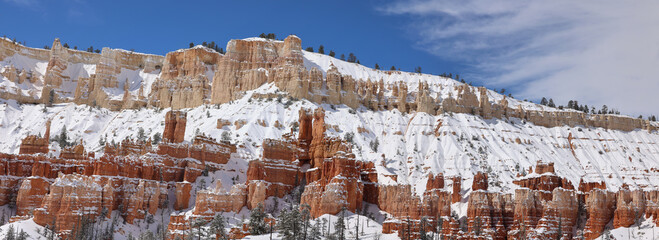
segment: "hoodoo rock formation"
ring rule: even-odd
[[[43,137],[32,135],[28,136],[22,140],[19,150],[19,154],[30,154],[41,153],[45,154],[49,151],[48,147],[50,139],[50,129],[51,121],[49,120],[46,124],[46,129],[45,133]]]
[[[271,198],[280,198],[293,193],[294,188],[301,187],[300,203],[309,205],[313,217],[338,213],[344,208],[353,213],[363,208],[364,203],[373,203],[389,215],[383,224],[383,233],[397,233],[402,237],[417,237],[423,219],[427,219],[428,229],[435,229],[441,222],[442,234],[460,239],[476,239],[486,235],[494,239],[555,238],[560,234],[567,239],[581,234],[587,239],[593,239],[601,235],[606,225],[612,222],[614,227],[630,227],[641,219],[656,216],[659,208],[657,193],[625,188],[616,193],[604,190],[600,183],[580,182],[579,191],[575,190],[573,184],[556,174],[554,165],[539,162],[532,174],[518,178],[513,182],[521,187],[512,194],[508,194],[488,191],[488,174],[480,172],[475,175],[470,194],[463,197],[461,176],[450,177],[452,192],[445,189],[446,178],[441,174],[429,174],[422,196],[416,195],[411,185],[398,183],[380,184],[374,163],[356,160],[349,143],[326,135],[325,111],[320,107],[314,111],[304,110],[299,111],[299,129],[297,139],[288,133],[280,140],[264,139],[262,159],[249,161],[245,183],[237,183],[225,189],[220,180],[207,189],[193,190],[193,183],[205,172],[223,168],[237,150],[236,146],[198,134],[191,142],[184,142],[186,116],[184,112],[171,111],[165,115],[164,141],[153,149],[148,142],[123,141],[118,146],[106,146],[104,155],[96,158],[86,153],[82,145],[62,150],[58,158],[46,156],[48,146],[44,138],[28,136],[21,149],[37,149],[29,146],[41,146],[46,151],[24,150],[18,155],[4,154],[0,157],[2,172],[12,178],[1,178],[0,199],[3,204],[16,202],[16,219],[24,219],[33,216],[36,224],[53,226],[61,236],[68,236],[74,230],[76,221],[81,218],[93,219],[117,210],[128,224],[156,213],[158,209],[168,208],[167,202],[173,202],[173,209],[180,211],[192,211],[190,216],[172,212],[168,227],[171,239],[190,229],[191,217],[210,220],[219,212],[239,212],[245,207],[251,209]],[[462,201],[466,196],[467,214],[462,221],[451,214],[451,204]],[[587,216],[586,222],[578,224],[579,216]]]
[[[0,204],[16,210],[10,221],[32,220],[40,226],[50,226],[65,239],[70,239],[81,220],[99,221],[120,217],[127,224],[141,224],[160,214],[170,240],[189,236],[197,220],[211,221],[219,214],[231,215],[230,236],[239,237],[250,235],[248,225],[237,220],[261,204],[272,214],[282,209],[279,201],[286,201],[284,206],[308,205],[312,218],[344,211],[375,213],[383,232],[407,239],[420,238],[421,231],[442,233],[442,239],[596,239],[610,228],[633,227],[650,218],[659,227],[659,193],[652,185],[658,171],[646,157],[656,157],[656,122],[610,114],[593,114],[555,109],[509,98],[484,88],[453,82],[439,76],[375,70],[323,56],[322,61],[311,61],[322,55],[303,51],[300,38],[290,35],[282,41],[256,38],[229,41],[225,55],[201,46],[170,52],[165,57],[105,48],[99,54],[67,49],[56,38],[51,49],[34,49],[0,38],[0,98],[21,103],[42,104],[47,126],[21,131],[25,125],[13,125],[6,131],[27,137],[7,148],[19,154],[0,153]],[[69,102],[88,105],[92,117],[110,125],[117,120],[127,124],[118,128],[79,121],[51,109],[78,108]],[[51,123],[66,130],[80,128],[74,142],[58,146],[50,136]],[[131,109],[115,115],[106,112],[147,107],[156,119],[129,119]],[[591,164],[592,148],[601,155],[614,151],[612,164]],[[616,164],[636,175],[616,176],[608,168]],[[265,116],[235,114],[232,109],[246,109],[269,115]],[[531,162],[515,151],[538,152]],[[80,135],[103,138],[96,146]],[[118,136],[109,143],[101,136],[109,133]],[[521,148],[487,150],[504,144]],[[187,128],[198,128],[194,136],[186,135]],[[472,120],[503,119],[479,124]],[[419,146],[413,140],[437,143]],[[162,141],[158,142],[154,133],[162,131]],[[549,139],[543,132],[559,132]],[[2,119],[0,128],[14,120]],[[17,104],[8,100],[6,110]],[[464,156],[446,153],[465,151]],[[150,136],[143,136],[147,124]],[[269,110],[257,109],[272,104]],[[554,156],[560,160],[540,159]],[[213,138],[221,134],[222,142]]]

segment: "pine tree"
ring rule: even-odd
[[[104,138],[102,137],[100,138],[99,139],[99,146],[105,146],[106,142]]]
[[[69,139],[67,133],[66,126],[63,126],[58,136],[56,136],[56,140],[59,144],[61,148],[63,148],[70,145],[68,141]]]
[[[609,111],[607,105],[603,105],[601,110],[602,114],[607,114]]]
[[[320,225],[319,221],[316,221],[314,225],[312,227],[310,233],[309,231],[308,239],[313,240],[320,240],[321,238],[321,232]]]
[[[356,57],[353,53],[349,53],[348,60],[346,61],[353,63],[357,62],[357,58]]]
[[[327,237],[326,231],[325,231],[328,226],[328,222],[326,218],[322,218],[321,223],[322,221],[321,229],[322,235],[325,237]]]
[[[307,47],[305,50],[308,52],[314,52],[313,47]]]
[[[12,226],[14,225],[10,225],[9,229],[6,235],[5,234],[5,239],[3,240],[16,240],[15,231],[14,227]]]
[[[396,69],[396,67],[395,66],[391,66],[390,71],[395,71]]]
[[[52,89],[49,91],[48,102],[48,107],[51,107],[53,105],[54,101],[55,94],[54,89]]]
[[[380,68],[380,67],[376,62],[375,67],[375,69],[379,70]]]
[[[137,139],[140,141],[146,141],[146,137],[147,138],[145,134],[145,130],[141,127],[139,127],[138,130]]]
[[[191,232],[190,236],[196,236],[196,239],[205,239],[206,237],[206,232],[202,230],[202,227],[206,225],[208,223],[202,218],[197,218],[195,219],[194,219],[191,225]]]
[[[427,219],[427,217],[423,216],[420,221],[419,232],[419,239],[422,240],[429,240],[428,235],[426,231]]]
[[[420,66],[416,66],[418,67],[415,67],[415,72],[417,73],[421,73],[422,71]]]
[[[344,61],[345,61],[345,55],[343,54],[341,54],[340,59]]]
[[[545,107],[548,103],[547,99],[544,97],[543,97],[540,102],[540,105],[545,105]]]
[[[553,99],[550,98],[548,103],[547,106],[552,107],[556,107],[556,105],[554,103]]]
[[[322,54],[326,53],[324,51],[324,46],[322,45],[321,44],[318,48],[318,53]]]
[[[259,203],[256,208],[253,209],[250,215],[249,226],[249,228],[250,234],[255,235],[260,235],[266,233],[265,213],[263,209],[263,204]]]
[[[335,52],[332,50],[331,49],[328,55],[332,57],[335,57]]]
[[[192,42],[189,43],[189,48],[193,48],[194,47],[194,43]]]
[[[28,234],[22,229],[21,229],[16,238],[16,240],[27,240],[28,238]]]
[[[300,232],[300,213],[297,206],[293,206],[290,210],[283,209],[280,213],[277,223],[277,227],[282,235],[284,240],[295,240],[298,236]]]
[[[310,221],[311,217],[310,212],[310,206],[307,204],[303,204],[301,207],[301,213],[300,213],[302,225],[302,239],[307,239],[307,235],[308,231],[311,226]]]
[[[154,134],[152,138],[152,143],[157,145],[161,140],[161,134],[158,132]]]
[[[337,239],[340,240],[345,240],[345,230],[346,228],[344,215],[345,215],[346,208],[344,207],[343,207],[339,216],[334,226],[335,232],[334,234]]]
[[[210,224],[210,228],[211,234],[213,234],[219,238],[217,239],[224,240],[229,239],[225,229],[226,225],[224,217],[220,214],[218,214],[211,220]]]

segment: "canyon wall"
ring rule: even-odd
[[[524,109],[521,104],[512,105],[504,95],[499,101],[489,100],[492,93],[485,88],[456,83],[449,91],[448,97],[442,97],[431,89],[428,82],[419,82],[415,90],[409,90],[409,84],[401,81],[385,84],[383,79],[356,79],[350,74],[342,73],[333,65],[324,73],[316,67],[305,67],[300,38],[292,35],[282,41],[253,38],[229,41],[224,55],[202,46],[170,52],[165,57],[131,52],[123,50],[104,48],[100,54],[74,50],[63,47],[57,38],[49,50],[29,48],[5,39],[0,40],[0,61],[17,56],[24,56],[47,64],[44,72],[37,72],[35,67],[15,66],[10,61],[0,75],[17,84],[30,81],[31,89],[8,88],[0,89],[0,97],[26,103],[73,102],[108,108],[114,110],[149,106],[178,109],[195,107],[205,104],[220,104],[241,98],[246,91],[255,89],[266,83],[273,83],[294,98],[303,98],[317,103],[344,104],[352,108],[363,106],[372,110],[398,110],[402,112],[425,112],[433,115],[450,112],[475,114],[487,118],[501,118],[514,117],[545,127],[565,126],[584,126],[629,131],[636,129],[656,130],[657,124],[645,120],[618,115],[590,114],[569,110],[543,110],[539,105],[531,109]],[[384,74],[414,74],[395,71],[378,71]]]
[[[189,222],[198,217],[209,221],[220,212],[239,212],[245,208],[252,209],[259,204],[266,204],[266,209],[272,208],[266,199],[299,195],[299,203],[309,205],[313,217],[339,213],[343,210],[361,212],[367,202],[387,213],[383,225],[383,233],[396,233],[402,238],[417,237],[421,227],[431,231],[440,228],[443,236],[458,239],[503,239],[577,237],[592,239],[600,236],[609,227],[629,227],[646,218],[656,217],[659,212],[659,194],[655,191],[630,190],[625,186],[618,192],[605,191],[600,183],[580,182],[578,191],[572,183],[557,175],[553,163],[539,162],[531,175],[517,177],[514,182],[520,187],[513,194],[489,191],[489,174],[480,172],[475,175],[472,185],[466,195],[461,190],[462,179],[457,176],[429,175],[422,195],[415,193],[411,185],[399,183],[396,178],[385,184],[379,183],[375,163],[356,160],[349,142],[327,136],[324,109],[313,110],[299,110],[299,130],[297,138],[287,133],[280,139],[264,139],[262,158],[249,161],[244,182],[236,182],[226,189],[219,180],[209,187],[195,190],[193,185],[203,173],[223,169],[240,147],[199,134],[190,142],[182,141],[188,116],[182,112],[170,112],[165,115],[164,141],[154,148],[150,142],[126,140],[115,146],[106,146],[104,155],[97,158],[87,153],[82,145],[63,149],[58,157],[50,157],[42,152],[34,151],[16,155],[0,154],[0,203],[14,205],[16,209],[15,221],[32,217],[37,224],[54,226],[60,236],[69,237],[79,219],[101,219],[116,211],[128,224],[152,215],[160,209],[167,210],[171,205],[176,212],[171,213],[168,228],[171,238],[182,237],[190,227]],[[453,213],[452,204],[457,202],[467,205],[466,215],[461,217]],[[36,144],[30,140],[24,141],[25,149]],[[248,232],[238,229],[234,233],[244,236]],[[36,135],[25,139],[42,139]]]

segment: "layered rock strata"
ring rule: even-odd
[[[513,105],[505,96],[498,101],[490,100],[491,93],[483,87],[474,87],[464,84],[455,84],[451,86],[436,86],[428,82],[409,83],[403,82],[384,83],[383,79],[356,79],[352,76],[341,72],[332,65],[324,73],[316,68],[306,68],[299,37],[289,36],[282,41],[255,38],[229,41],[225,56],[202,46],[167,53],[165,57],[106,48],[99,54],[64,48],[56,38],[50,50],[29,48],[5,39],[0,40],[0,61],[18,54],[40,61],[47,62],[47,68],[43,74],[10,65],[0,74],[15,83],[34,82],[37,87],[29,91],[14,89],[0,89],[0,97],[28,103],[73,102],[83,104],[96,105],[114,110],[147,106],[178,109],[198,106],[209,103],[216,104],[224,103],[240,98],[246,91],[255,89],[266,83],[272,83],[295,98],[303,98],[317,103],[344,104],[352,108],[363,106],[372,110],[398,110],[402,112],[425,112],[433,115],[448,112],[476,114],[486,118],[502,118],[515,117],[544,127],[569,126],[584,126],[629,131],[636,129],[656,130],[657,124],[645,120],[618,115],[590,114],[574,111],[544,110],[540,105],[533,109],[524,109],[521,104]],[[72,79],[68,69],[78,64],[94,67],[93,73]],[[153,83],[143,78],[131,79],[117,79],[130,71],[158,75]],[[436,88],[452,88],[447,97],[441,97],[430,90]],[[65,87],[70,85],[76,86],[74,92]],[[412,74],[390,71],[386,74]]]

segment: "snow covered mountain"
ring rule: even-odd
[[[343,206],[355,214],[350,214],[348,225],[366,221],[365,234],[370,237],[383,230],[389,238],[417,236],[428,217],[428,231],[470,240],[486,236],[496,239],[545,238],[558,236],[596,238],[614,227],[613,235],[627,234],[626,228],[656,227],[659,204],[659,153],[657,123],[619,115],[600,115],[552,108],[507,97],[481,87],[473,87],[449,78],[424,74],[377,70],[316,53],[302,51],[300,39],[291,35],[283,41],[254,38],[229,41],[225,55],[201,46],[170,52],[165,57],[105,48],[100,55],[63,48],[56,39],[51,50],[34,49],[0,39],[0,144],[5,175],[0,179],[2,202],[15,223],[3,225],[39,229],[52,220],[61,236],[72,237],[78,226],[59,223],[84,216],[110,216],[94,220],[102,228],[110,226],[114,218],[132,219],[116,226],[115,237],[139,236],[144,228],[169,233],[169,238],[191,234],[195,230],[185,224],[197,217],[211,219],[217,212],[225,212],[235,237],[245,237],[240,221],[261,202],[273,213],[297,201],[309,205],[316,222],[328,218],[333,223]],[[61,146],[55,140],[40,146],[41,136],[60,136],[63,131],[73,143],[81,143],[83,150]],[[71,200],[77,183],[89,189],[89,201]],[[117,166],[117,171],[104,171],[105,166],[119,165],[139,167],[137,174]],[[182,124],[171,116],[179,112],[185,116]],[[149,143],[160,136],[166,139],[162,144]],[[100,205],[111,211],[102,215]],[[59,216],[45,220],[45,213]],[[76,214],[62,213],[77,208]],[[445,222],[438,232],[439,219]],[[175,134],[183,141],[173,141]]]

